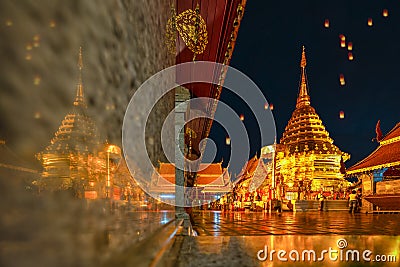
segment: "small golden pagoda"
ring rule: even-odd
[[[317,113],[310,103],[309,89],[306,72],[306,58],[304,45],[300,64],[301,70],[301,74],[298,97],[295,109],[286,127],[276,151],[276,175],[283,183],[287,192],[293,192],[294,198],[300,199],[300,194],[303,193],[305,197],[310,196],[311,191],[318,191],[322,190],[327,191],[338,190],[345,185],[343,170],[343,162],[349,159],[349,154],[343,152],[333,144],[333,140],[330,136]]]
[[[87,107],[84,97],[82,78],[82,71],[83,67],[82,56],[82,49],[80,49],[78,62],[79,74],[79,78],[76,91],[76,96],[73,105],[72,111],[66,115],[50,143],[42,152],[37,155],[44,169],[39,184],[40,190],[53,191],[67,190],[71,189],[77,197],[83,197],[84,189],[89,180],[90,167],[89,163],[100,147],[99,137],[95,123],[92,120],[86,113]]]

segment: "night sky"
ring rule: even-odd
[[[231,65],[245,73],[259,86],[270,103],[274,104],[274,113],[278,142],[281,137],[285,127],[295,107],[300,77],[300,62],[302,45],[306,46],[307,64],[307,73],[311,99],[311,104],[316,110],[337,146],[343,151],[351,154],[351,159],[345,163],[349,167],[365,157],[377,147],[378,143],[370,141],[375,137],[375,124],[381,119],[381,128],[384,134],[391,130],[399,120],[400,80],[399,76],[400,50],[399,44],[400,30],[400,6],[398,1],[290,1],[260,1],[248,0],[246,10],[241,26]],[[220,99],[228,103],[236,109],[239,114],[244,113],[246,118],[245,123],[252,140],[252,157],[259,150],[259,145],[254,122],[244,105],[225,90]],[[354,61],[348,61],[348,49],[340,47],[340,33],[346,36],[346,42],[353,42]],[[212,130],[211,136],[224,136],[216,125]],[[346,84],[341,86],[339,80],[340,73],[344,74]],[[224,152],[219,152],[218,157],[228,157],[226,146]],[[330,28],[324,28],[324,19],[330,19]],[[339,119],[339,113],[342,109],[345,113],[345,119]],[[367,25],[368,17],[373,19],[373,27]],[[388,17],[382,17],[383,8],[388,10]]]

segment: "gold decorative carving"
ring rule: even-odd
[[[183,12],[176,16],[174,12],[169,20],[168,19],[166,30],[166,43],[168,50],[174,54],[176,54],[176,32],[178,32],[182,39],[185,43],[188,48],[194,53],[194,60],[197,55],[203,53],[208,43],[208,37],[207,26],[205,21],[200,14],[200,9],[198,4],[195,10],[189,9]]]

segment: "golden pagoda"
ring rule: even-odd
[[[350,158],[349,154],[343,152],[333,144],[333,140],[330,136],[317,113],[310,103],[309,89],[306,72],[306,58],[304,45],[300,64],[301,70],[301,75],[296,107],[286,127],[276,151],[276,173],[277,177],[284,185],[286,192],[292,192],[292,198],[301,199],[300,194],[303,193],[305,198],[310,195],[311,191],[327,191],[338,190],[345,185],[343,170],[342,171],[343,162]]]
[[[51,141],[49,145],[42,152],[37,155],[43,166],[43,171],[41,179],[39,181],[39,186],[40,190],[50,191],[71,190],[78,197],[83,197],[84,191],[89,179],[89,163],[100,147],[99,137],[96,126],[92,119],[87,114],[87,106],[84,97],[82,78],[82,71],[83,67],[82,56],[82,49],[80,49],[78,62],[79,74],[79,78],[77,86],[75,99],[73,103],[72,111],[66,115]]]

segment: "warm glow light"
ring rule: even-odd
[[[32,50],[32,45],[28,43],[25,48],[26,48],[27,52],[28,51]]]
[[[267,110],[269,105],[267,104],[269,103],[265,103],[264,105],[264,109]]]
[[[340,119],[344,119],[345,116],[344,111],[340,111],[339,114]]]
[[[348,43],[347,47],[349,51],[352,51],[353,50],[353,46],[352,42],[348,42]]]
[[[28,62],[29,61],[32,59],[31,54],[27,54],[25,58]]]
[[[231,141],[230,137],[226,137],[226,145],[230,145]]]
[[[34,117],[36,119],[40,119],[41,117],[41,116],[40,112],[35,112]]]
[[[339,37],[341,41],[345,41],[345,36],[342,34],[340,34]]]
[[[38,86],[40,84],[41,80],[40,76],[36,75],[38,76],[35,76],[34,81],[34,85]]]
[[[327,28],[329,28],[330,24],[330,23],[329,19],[325,19],[324,23],[324,27]]]
[[[5,23],[7,27],[8,26],[9,27],[13,25],[13,22],[9,19],[5,21],[7,22]]]
[[[368,18],[368,23],[367,21],[368,26],[372,26],[373,24],[372,18]]]
[[[341,86],[345,85],[345,81],[344,76],[343,74],[340,74],[340,85],[343,85]]]
[[[40,37],[37,33],[35,36],[34,34],[33,40],[35,41],[39,41],[40,39]]]
[[[270,106],[270,109],[271,111],[274,110],[274,106],[271,102],[269,106]]]
[[[243,121],[244,121],[244,115],[242,113],[240,116],[240,120]]]
[[[55,28],[56,26],[56,24],[54,20],[50,21],[49,27],[50,26],[51,28]]]
[[[341,40],[340,45],[342,48],[346,47],[346,43],[345,40]]]
[[[351,62],[354,58],[352,52],[349,52],[348,54],[348,58]]]
[[[388,10],[386,9],[384,9],[382,13],[383,17],[388,17]]]

